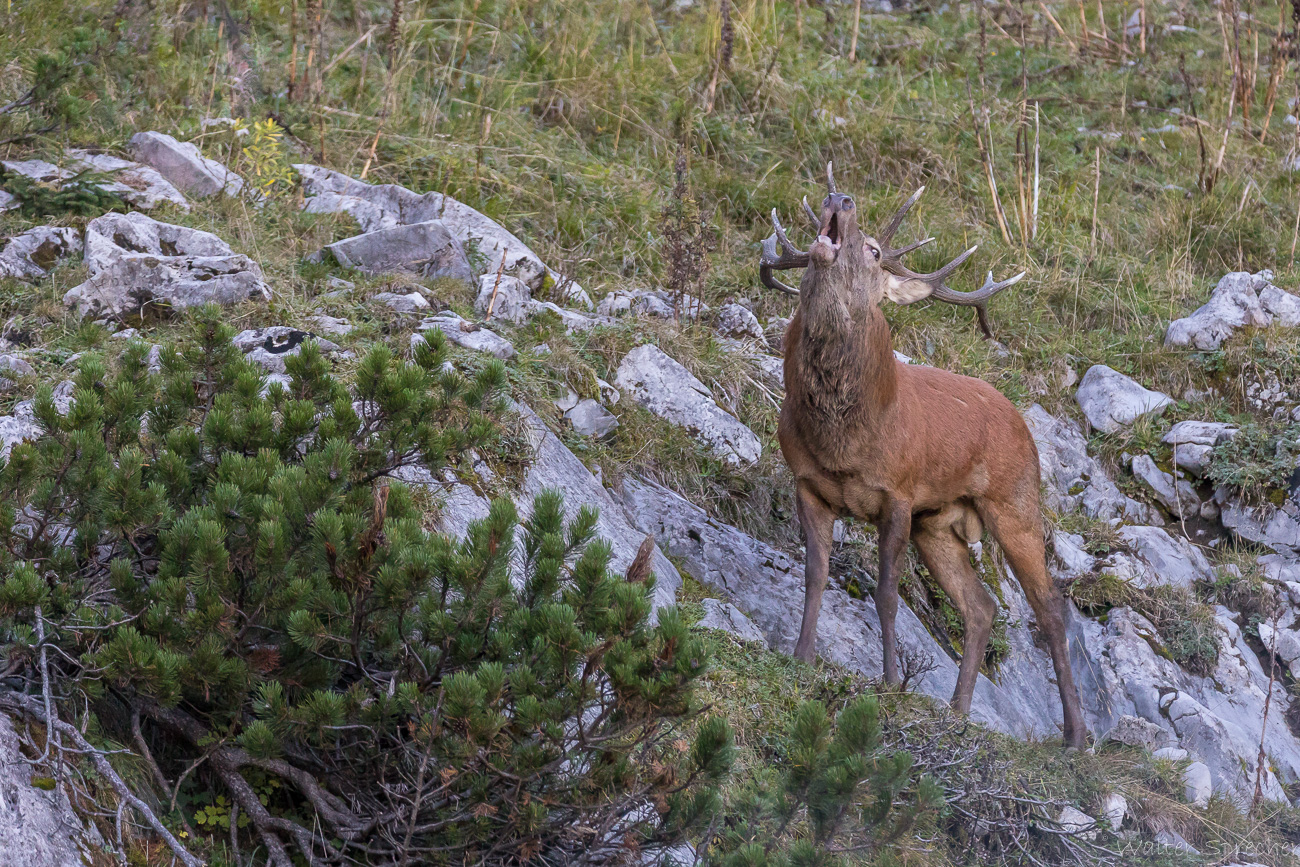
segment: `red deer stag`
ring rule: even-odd
[[[973,247],[934,273],[917,274],[902,266],[902,256],[933,239],[895,248],[890,241],[921,192],[917,190],[875,238],[862,234],[853,198],[836,191],[830,164],[820,218],[804,199],[803,210],[817,226],[818,237],[806,253],[794,247],[773,210],[774,235],[764,242],[760,273],[765,285],[798,296],[798,308],[786,331],[784,370],[786,393],[779,420],[780,447],[796,480],[797,513],[806,539],[806,597],[796,657],[811,661],[815,651],[816,627],[828,574],[833,522],[846,514],[878,526],[880,562],[875,600],[881,625],[884,677],[889,684],[900,684],[895,633],[900,562],[910,537],[926,565],[965,619],[963,654],[951,707],[967,714],[997,609],[970,561],[969,548],[987,528],[1004,551],[1048,641],[1064,709],[1063,734],[1067,747],[1083,747],[1085,727],[1068,657],[1064,601],[1046,570],[1043,527],[1039,504],[1040,471],[1036,446],[1020,414],[1002,394],[985,382],[931,367],[901,365],[893,356],[890,331],[879,305],[884,298],[903,305],[928,297],[976,308],[988,336],[987,300],[1024,275],[994,283],[991,274],[980,290],[959,293],[944,282],[974,251]],[[805,268],[798,290],[781,283],[774,270]]]

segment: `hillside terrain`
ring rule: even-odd
[[[1300,860],[1300,198],[1300,8],[1193,2],[1026,3],[470,0],[32,1],[0,8],[0,783],[0,864],[524,863],[1296,865]],[[820,200],[828,161],[870,232],[924,186],[898,240],[937,239],[907,260],[926,272],[979,245],[949,284],[963,289],[1026,272],[991,302],[991,340],[967,308],[931,302],[884,307],[899,360],[985,379],[1018,407],[1039,450],[1049,571],[1069,600],[1068,641],[1091,747],[1064,752],[1054,671],[1024,594],[989,538],[970,553],[999,611],[968,720],[947,710],[962,652],[962,619],[912,551],[904,568],[899,633],[904,689],[883,684],[874,527],[839,521],[813,666],[794,661],[805,579],[792,479],[777,445],[784,330],[798,302],[759,283],[758,261],[773,209],[799,244],[809,239],[799,202]]]

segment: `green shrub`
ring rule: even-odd
[[[57,217],[68,215],[92,218],[109,211],[121,211],[126,209],[126,203],[121,195],[105,188],[105,184],[112,181],[105,174],[85,170],[57,183],[44,183],[16,173],[5,173],[0,169],[0,178],[5,188],[16,200],[19,213],[28,218],[52,216]]]
[[[1265,502],[1280,505],[1290,485],[1300,454],[1300,427],[1287,423],[1246,423],[1235,436],[1216,446],[1212,452],[1208,476],[1217,485],[1225,485],[1238,489],[1248,501]]]
[[[148,372],[145,345],[134,344],[112,364],[92,355],[82,361],[70,410],[61,417],[47,388],[33,406],[47,434],[16,447],[0,474],[0,633],[8,673],[25,680],[29,697],[49,687],[57,712],[123,743],[137,726],[169,784],[205,756],[194,775],[216,796],[187,817],[225,841],[237,806],[245,845],[277,865],[335,859],[361,863],[567,862],[578,853],[675,842],[709,816],[731,756],[729,728],[719,718],[700,718],[691,686],[706,665],[705,649],[675,609],[662,609],[651,626],[652,575],[631,581],[608,572],[609,545],[593,539],[597,514],[588,508],[566,523],[559,494],[544,493],[521,525],[510,501],[497,501],[461,542],[427,530],[417,493],[391,478],[403,466],[440,467],[471,447],[488,448],[498,437],[505,369],[495,362],[469,381],[443,369],[447,346],[437,333],[405,363],[382,347],[370,350],[347,385],[334,377],[314,343],[286,361],[292,384],[264,389],[264,373],[235,350],[218,310],[204,309],[186,349],[164,351],[161,375]],[[31,711],[32,703],[0,691],[0,706]]]
[[[829,867],[848,863],[847,854],[888,853],[892,844],[913,831],[919,823],[935,816],[944,799],[940,787],[927,777],[914,774],[912,756],[904,750],[887,750],[883,744],[877,697],[864,695],[849,702],[834,722],[822,702],[806,701],[795,712],[778,781],[758,784],[737,806],[709,861],[728,867]]]

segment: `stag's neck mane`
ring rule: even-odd
[[[841,304],[814,303],[800,305],[800,331],[794,361],[802,375],[796,378],[800,394],[792,395],[805,406],[813,426],[827,433],[866,426],[883,421],[895,402],[898,385],[890,331],[884,316],[874,303],[851,309]]]

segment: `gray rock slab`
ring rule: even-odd
[[[1085,374],[1075,397],[1092,427],[1105,433],[1115,433],[1145,415],[1160,413],[1174,401],[1167,394],[1145,388],[1129,377],[1104,365],[1094,365]]]
[[[1232,272],[1220,279],[1208,302],[1187,317],[1173,321],[1168,327],[1165,339],[1165,346],[1187,346],[1201,350],[1214,350],[1237,330],[1248,325],[1262,327],[1270,324],[1271,316],[1261,307],[1258,292],[1270,285],[1271,272],[1255,274],[1244,272]]]
[[[717,455],[730,464],[753,464],[760,458],[762,451],[761,441],[748,427],[718,406],[705,386],[683,366],[656,346],[647,343],[628,352],[618,367],[615,385],[651,412],[685,428],[692,436],[709,447]]]
[[[222,194],[236,196],[243,190],[243,180],[217,161],[204,157],[195,144],[188,142],[181,142],[169,135],[155,131],[144,131],[132,136],[129,145],[135,159],[153,168],[180,191],[199,198]]]
[[[228,305],[251,300],[268,301],[272,295],[259,266],[246,256],[236,254],[217,235],[157,221],[134,211],[128,214],[106,214],[90,222],[86,230],[85,258],[90,279],[65,293],[64,303],[84,316],[117,317],[138,313],[148,306],[181,308],[210,303]]]
[[[332,243],[325,247],[341,265],[370,273],[404,271],[418,274],[429,279],[448,277],[468,283],[473,282],[473,273],[462,244],[440,220],[430,220],[425,222],[401,225],[377,230]]]

